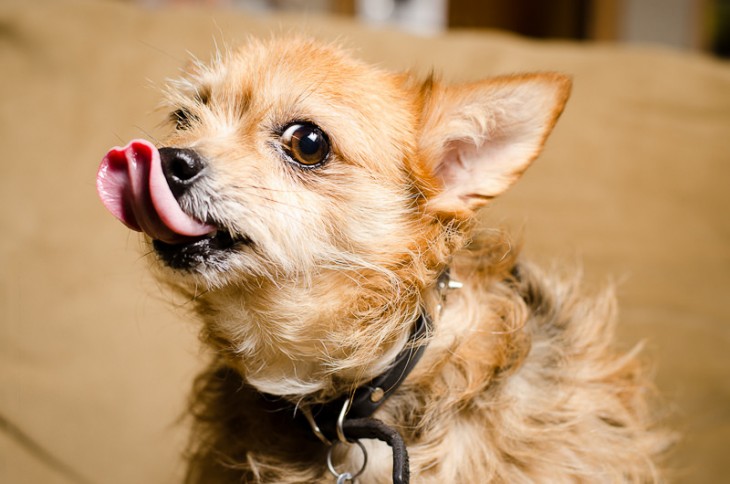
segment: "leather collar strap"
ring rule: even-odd
[[[341,428],[347,440],[370,439],[377,439],[387,443],[393,450],[393,484],[409,484],[409,466],[407,449],[401,435],[394,429],[377,419],[371,417],[378,408],[395,392],[410,373],[421,357],[426,347],[424,341],[432,325],[431,320],[426,311],[422,311],[406,344],[386,371],[366,384],[360,386],[351,394],[326,403],[312,406],[308,417],[309,423],[317,437],[326,443],[337,441],[337,420],[341,419]],[[344,419],[340,415],[342,411],[346,412]]]
[[[431,321],[426,312],[422,311],[406,345],[386,371],[369,382],[358,387],[352,395],[347,418],[366,418],[371,416],[401,385],[421,358],[426,346],[423,342],[431,328]],[[311,407],[312,414],[319,423],[321,419],[323,431],[329,437],[334,438],[334,433],[327,434],[329,430],[333,430],[339,413],[350,396],[346,395],[335,400]],[[332,424],[332,429],[328,428],[330,423]]]

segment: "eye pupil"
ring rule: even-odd
[[[329,145],[325,135],[317,126],[310,124],[293,124],[285,129],[281,137],[282,145],[286,153],[292,160],[301,165],[311,167],[323,163],[329,154]]]
[[[316,154],[321,148],[321,139],[316,132],[313,131],[305,136],[299,139],[299,148],[302,154],[311,156]]]

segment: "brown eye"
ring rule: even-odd
[[[313,167],[323,163],[326,159],[329,153],[330,149],[326,136],[317,126],[310,124],[303,124],[296,123],[288,126],[281,135],[281,140],[282,146],[287,155],[294,161],[303,166],[309,167]]]

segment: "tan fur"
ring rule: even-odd
[[[240,50],[224,53],[209,66],[198,63],[186,79],[171,83],[168,97],[172,109],[185,108],[196,118],[189,128],[177,130],[165,144],[196,149],[210,162],[211,172],[192,201],[182,202],[183,209],[203,220],[210,214],[232,232],[248,234],[256,243],[217,264],[182,273],[157,264],[159,276],[195,302],[195,310],[204,323],[203,340],[215,351],[211,367],[198,379],[191,406],[197,422],[190,450],[189,482],[335,482],[324,466],[326,448],[261,397],[260,392],[278,395],[302,407],[347,393],[384,370],[403,346],[421,306],[434,315],[434,327],[425,355],[398,392],[374,415],[402,432],[411,456],[412,483],[489,482],[639,482],[660,480],[655,460],[667,443],[663,434],[656,432],[645,402],[649,388],[634,354],[618,355],[611,350],[614,306],[610,294],[594,299],[580,298],[575,283],[561,282],[518,260],[516,251],[498,231],[478,236],[473,230],[475,211],[510,186],[535,159],[567,100],[571,82],[563,76],[550,73],[498,78],[460,86],[447,86],[432,78],[420,83],[407,74],[390,74],[355,61],[340,49],[297,37],[250,43]],[[291,121],[315,122],[329,135],[333,156],[321,170],[300,170],[281,160],[274,148],[276,130]],[[361,483],[390,482],[390,453],[383,443],[367,441],[370,459]],[[448,266],[465,288],[449,293],[441,314],[434,280]],[[354,466],[355,451],[338,456],[342,467]]]

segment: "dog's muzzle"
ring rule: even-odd
[[[199,220],[182,209],[179,202],[205,175],[207,164],[201,155],[192,149],[170,147],[158,149],[146,140],[134,140],[124,147],[116,147],[109,151],[102,161],[97,176],[97,191],[105,207],[130,229],[146,233],[153,241],[154,246],[164,263],[173,268],[186,269],[197,267],[240,243],[251,243],[245,237],[233,236],[213,220]]]

